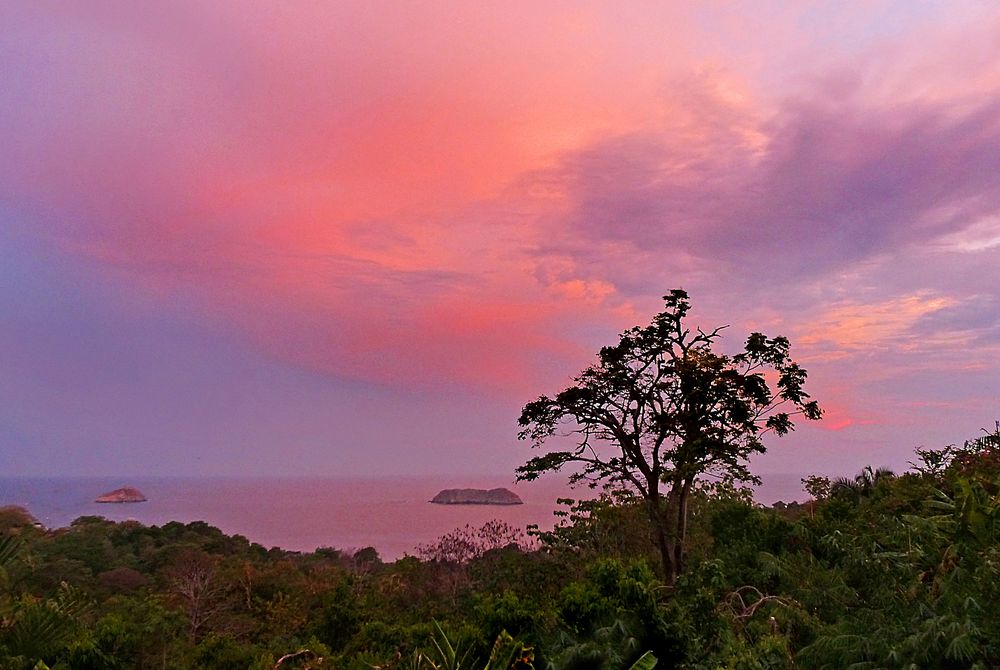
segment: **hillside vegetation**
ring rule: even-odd
[[[815,501],[762,508],[733,485],[698,486],[692,497],[684,570],[670,587],[663,578],[653,529],[639,499],[614,493],[569,507],[555,531],[530,537],[499,522],[456,531],[411,557],[384,564],[372,548],[352,553],[323,549],[307,554],[265,548],[202,523],[169,523],[159,528],[84,516],[65,529],[38,529],[24,513],[10,507],[0,514],[0,668],[53,668],[295,668],[396,669],[617,668],[642,667],[702,669],[857,668],[1000,668],[1000,459],[1000,429],[958,447],[917,451],[913,471],[899,475],[868,468],[854,478],[830,482],[817,476],[807,480]]]

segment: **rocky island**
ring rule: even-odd
[[[493,489],[446,489],[439,492],[430,502],[438,504],[468,504],[491,505],[518,505],[524,503],[517,494],[505,488],[495,488]]]
[[[95,499],[95,503],[134,503],[147,501],[147,499],[140,491],[132,487],[123,487],[104,494]]]

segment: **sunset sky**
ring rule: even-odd
[[[88,3],[10,2],[0,3],[0,469],[5,474],[361,475],[423,473],[511,473],[530,453],[515,437],[520,406],[542,393],[556,392],[623,328],[646,323],[670,288],[688,289],[702,325],[731,324],[722,345],[732,352],[751,329],[788,336],[827,418],[775,441],[757,471],[842,474],[869,464],[903,468],[917,446],[939,446],[971,437],[1000,417],[1000,6],[979,1],[683,2],[137,2],[96,0]]]

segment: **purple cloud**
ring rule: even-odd
[[[807,278],[908,245],[921,244],[964,229],[1000,209],[1000,94],[991,95],[970,110],[956,109],[944,102],[891,107],[828,99],[788,101],[764,127],[767,139],[755,147],[732,131],[719,133],[717,124],[704,129],[711,144],[673,144],[669,135],[649,133],[615,137],[566,157],[549,178],[561,185],[571,205],[562,220],[559,241],[540,250],[544,253],[601,243],[629,245],[641,254],[656,253],[671,257],[681,252],[724,267],[744,277],[759,272],[761,259],[767,259],[767,277],[781,281],[796,277]]]

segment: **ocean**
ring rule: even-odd
[[[326,546],[348,551],[373,546],[385,561],[416,553],[417,547],[465,525],[479,526],[495,518],[522,529],[533,523],[546,530],[554,525],[557,497],[586,498],[588,490],[571,490],[557,477],[514,484],[507,478],[446,477],[350,478],[173,478],[133,477],[0,478],[0,505],[19,505],[28,509],[41,523],[50,528],[66,526],[79,516],[98,515],[113,520],[136,520],[148,525],[161,525],[170,521],[205,521],[230,534],[239,534],[265,546],[305,552]],[[443,488],[486,488],[505,487],[517,493],[525,504],[511,506],[439,505],[428,501]],[[798,475],[766,475],[756,497],[759,503],[770,504],[777,500],[804,500]],[[123,486],[137,487],[148,499],[147,503],[101,504],[92,502],[98,495]]]

